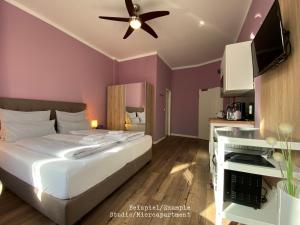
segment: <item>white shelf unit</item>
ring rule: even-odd
[[[230,170],[237,171],[254,174],[265,176],[280,178],[282,178],[282,176],[280,168],[278,163],[273,159],[267,159],[271,164],[275,166],[275,168],[269,167],[260,166],[244,164],[240,163],[225,161],[224,164],[224,169]],[[300,170],[299,168],[295,168],[295,173],[296,171],[297,176],[300,176]],[[285,166],[282,162],[280,165],[284,172],[286,171],[285,168]]]
[[[210,171],[213,177],[214,175],[214,167],[212,162],[213,156],[217,150],[217,142],[213,141],[216,136],[216,130],[220,130],[218,129],[230,131],[234,128],[242,128],[246,130],[247,129],[252,129],[254,128],[254,124],[246,124],[242,122],[240,123],[234,123],[223,121],[225,122],[214,123],[210,123],[210,133],[209,146],[210,164]]]
[[[259,130],[245,131],[237,129],[229,131],[217,131],[218,137],[218,147],[216,159],[217,169],[215,193],[216,211],[216,225],[221,225],[223,218],[233,221],[248,225],[276,225],[277,221],[277,189],[270,190],[267,197],[268,201],[262,205],[262,208],[256,210],[250,207],[245,206],[233,203],[224,202],[223,198],[224,186],[224,169],[249,173],[278,178],[282,177],[279,164],[272,159],[268,159],[269,162],[273,164],[276,168],[265,167],[224,161],[225,151],[228,150],[228,145],[233,146],[231,145],[245,146],[245,149],[249,150],[249,147],[268,148],[274,148],[265,142],[265,136],[260,134]],[[292,142],[291,145],[294,151],[300,151],[300,142]],[[276,148],[283,146],[282,143],[277,143]],[[300,174],[300,169],[296,167],[296,173]],[[285,169],[284,164],[281,164],[284,171]]]
[[[224,203],[223,218],[227,219],[228,220],[249,225],[272,225],[276,224],[276,220],[277,210],[276,204],[277,194],[275,189],[271,190],[269,190],[269,192],[267,196],[268,201],[262,205],[261,209],[256,209],[249,207],[233,203]]]

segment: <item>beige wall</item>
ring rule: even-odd
[[[295,127],[294,137],[300,140],[300,23],[299,25],[300,17],[300,0],[279,0],[283,19],[284,27],[291,32],[292,54],[287,61],[280,65],[279,67],[269,71],[262,76],[261,97],[261,121],[260,125],[263,130],[275,131],[280,122],[291,122]]]

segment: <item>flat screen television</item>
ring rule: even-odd
[[[270,68],[275,65],[280,63],[284,58],[286,54],[285,48],[284,33],[284,29],[283,29],[279,4],[277,0],[275,0],[271,8],[259,30],[256,35],[252,43],[252,47],[253,69],[254,77],[258,76],[266,72]]]

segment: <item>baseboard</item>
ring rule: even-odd
[[[165,136],[155,141],[153,141],[153,144],[157,144],[166,138],[168,136]]]
[[[173,133],[171,133],[171,136],[187,137],[188,138],[199,139],[199,137],[197,136],[188,135]]]

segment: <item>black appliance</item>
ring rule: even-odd
[[[227,160],[231,162],[233,162],[245,164],[261,166],[273,168],[275,168],[275,166],[269,162],[263,157],[260,155],[235,153],[236,152],[232,152],[225,155],[225,160]]]
[[[240,108],[242,119],[242,120],[246,120],[247,119],[246,112],[246,103],[242,102],[241,104],[240,102]]]
[[[279,64],[287,58],[291,51],[291,45],[289,39],[289,31],[284,30],[281,17],[280,8],[278,0],[275,0],[269,12],[260,28],[255,37],[252,43],[253,73],[255,77],[262,74],[272,67]]]
[[[252,207],[256,209],[260,209],[262,201],[262,176],[260,175],[251,174],[229,170],[225,170],[224,178],[224,200],[247,206]]]
[[[246,120],[254,120],[255,117],[254,112],[255,114],[254,103],[249,103],[246,111]]]

